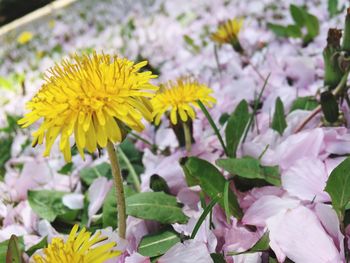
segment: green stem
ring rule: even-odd
[[[187,122],[182,122],[183,126],[185,141],[185,147],[188,155],[190,154],[191,150],[192,143],[191,140],[192,138],[189,126]]]
[[[228,151],[225,145],[221,135],[218,128],[217,127],[213,120],[211,116],[204,105],[199,99],[197,102],[199,106],[205,115],[214,131],[219,140],[226,155],[229,156]]]
[[[116,190],[117,205],[118,215],[118,234],[121,238],[125,239],[126,233],[126,209],[124,193],[123,182],[120,170],[116,151],[112,142],[108,141],[107,146],[107,150],[109,158],[111,164],[112,172],[114,178]]]
[[[135,188],[137,192],[139,192],[141,191],[141,187],[139,178],[134,168],[130,162],[130,161],[121,148],[118,148],[118,152],[121,157],[125,163],[131,176],[134,183]]]
[[[222,198],[222,194],[220,193],[212,199],[210,203],[208,204],[199,218],[193,230],[191,235],[191,239],[194,239],[200,227],[204,221],[206,217],[210,212],[218,201]]]

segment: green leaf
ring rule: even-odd
[[[11,237],[9,241],[6,256],[6,263],[21,263],[22,261],[22,256],[23,250],[20,249],[18,237],[14,235],[11,235]]]
[[[117,228],[117,218],[118,218],[116,194],[115,189],[115,187],[112,187],[112,188],[108,193],[104,201],[102,211],[102,224],[103,228],[109,227],[109,226],[113,228],[113,229]],[[128,186],[124,186],[124,194],[125,198],[126,198],[135,194],[136,193],[132,188]]]
[[[328,91],[326,91],[321,93],[321,107],[325,118],[328,122],[333,123],[337,121],[339,116],[339,110],[338,103],[335,96],[334,96],[332,92]]]
[[[216,164],[230,173],[230,174],[239,176],[243,178],[252,179],[260,179],[264,180],[270,184],[280,186],[281,184],[278,166],[261,166],[258,160],[251,157],[243,157],[245,158],[237,159],[232,158],[224,159],[220,159],[216,161]]]
[[[120,144],[118,154],[122,157],[120,154],[120,149],[126,158],[118,158],[119,160],[120,166],[123,173],[123,174],[127,175],[127,179],[129,183],[134,183],[134,179],[131,177],[135,176],[135,172],[138,176],[145,171],[144,170],[144,169],[142,161],[143,153],[136,149],[135,145],[134,144],[130,139],[126,139]],[[131,165],[134,171],[131,171],[129,164],[130,165]],[[130,174],[134,172],[134,175]]]
[[[188,159],[189,158],[185,157],[180,159],[180,164],[182,168],[185,175],[185,177],[187,184],[189,187],[197,185],[201,184],[200,183],[199,179],[192,174],[188,169],[186,166],[186,163]]]
[[[65,206],[62,201],[62,197],[68,193],[49,190],[35,190],[37,191],[29,190],[28,193],[28,200],[30,205],[34,212],[42,218],[47,220],[51,222],[55,220],[58,215],[62,215],[72,210]]]
[[[332,200],[332,205],[334,209],[337,213],[341,221],[343,220],[346,206],[350,200],[350,157],[348,157],[335,168],[331,173],[326,184],[325,191],[328,192]]]
[[[6,262],[6,255],[7,253],[10,240],[10,239],[7,240],[0,243],[0,262]],[[18,246],[20,251],[24,251],[24,244],[23,237],[18,237]]]
[[[287,33],[288,37],[297,38],[301,38],[302,36],[302,32],[300,28],[298,26],[294,25],[288,25],[286,28],[286,35]]]
[[[66,163],[63,167],[62,166],[60,170],[58,170],[58,173],[62,174],[67,175],[72,172],[73,168],[73,162],[68,162],[70,163]]]
[[[151,257],[159,256],[164,254],[174,245],[179,242],[180,242],[180,238],[178,234],[174,231],[169,230],[165,230],[155,234],[149,235],[144,236],[141,241],[138,248],[138,251],[141,255]]]
[[[83,168],[80,172],[80,177],[83,182],[87,185],[91,185],[94,180],[99,177],[105,177],[109,179],[112,179],[111,168],[109,163],[105,162],[93,167]]]
[[[287,126],[287,125],[284,114],[284,108],[283,103],[280,98],[281,97],[277,97],[275,104],[275,110],[272,122],[272,129],[276,131],[281,135],[283,134],[283,132]]]
[[[305,22],[308,34],[304,37],[304,43],[306,43],[306,44],[312,41],[319,33],[319,22],[317,18],[317,17],[311,14],[307,13],[307,14],[305,17]]]
[[[293,103],[291,107],[290,113],[291,112],[295,110],[301,109],[302,110],[311,110],[315,109],[318,105],[318,103],[316,99],[314,97],[310,96],[305,96],[307,97],[298,97]]]
[[[297,6],[293,4],[291,4],[289,8],[290,10],[291,15],[294,21],[298,27],[303,27],[305,24],[305,12],[302,8]]]
[[[13,141],[12,137],[8,137],[6,138],[0,138],[0,177],[5,174],[5,164],[11,157],[11,149]]]
[[[211,253],[210,255],[214,263],[226,263],[226,261],[224,255],[217,253]]]
[[[265,232],[263,236],[249,249],[243,252],[228,252],[228,255],[232,256],[235,255],[250,253],[260,252],[268,250],[270,246],[269,243],[270,243],[269,236],[269,232]]]
[[[170,194],[170,190],[164,178],[163,178],[156,174],[155,174],[151,176],[150,181],[150,188],[155,192],[159,192],[163,191],[165,193]]]
[[[268,23],[267,26],[270,30],[274,32],[277,36],[281,37],[285,37],[289,36],[287,34],[287,28],[284,26],[272,23]]]
[[[126,214],[139,218],[149,220],[154,220],[164,224],[181,223],[187,222],[187,217],[183,213],[181,207],[177,202],[175,196],[168,195],[162,192],[142,192],[129,197],[126,200]]]
[[[185,42],[186,42],[186,43],[191,49],[194,53],[198,53],[200,51],[200,47],[199,46],[195,44],[194,40],[189,36],[188,35],[184,35],[183,37]]]
[[[328,8],[329,16],[331,17],[335,16],[338,12],[338,0],[328,0]]]
[[[204,160],[194,157],[189,157],[186,162],[185,166],[188,172],[194,177],[198,178],[200,185],[202,189],[209,197],[214,198],[219,194],[223,194],[226,180],[220,172],[215,166],[208,162]],[[234,193],[230,190],[228,194],[230,213],[237,218],[241,218],[243,214],[241,209],[238,203],[237,198]],[[225,206],[223,198],[219,200],[220,207],[224,208]]]
[[[235,110],[229,118],[227,124],[225,131],[226,139],[226,146],[230,157],[235,157],[236,155],[237,148],[239,144],[243,134],[248,124],[250,115],[249,116],[248,103],[244,100],[242,100],[238,105]]]
[[[199,106],[206,117],[210,125],[214,131],[226,155],[229,155],[227,150],[226,145],[225,145],[218,128],[215,123],[210,114],[203,103],[199,100],[197,100],[198,106]]]
[[[38,243],[29,248],[26,252],[26,253],[28,256],[32,256],[37,250],[44,248],[48,245],[47,238],[47,236],[45,236],[45,237],[41,239]]]

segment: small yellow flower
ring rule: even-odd
[[[43,117],[43,122],[37,131],[33,133],[34,138],[32,145],[42,144],[45,138],[46,146],[44,156],[48,156],[55,141],[60,134],[59,148],[63,153],[66,161],[71,161],[70,138],[74,132],[76,147],[84,159],[84,148],[91,153],[99,147],[104,148],[109,140],[114,143],[122,141],[122,123],[137,131],[143,131],[142,118],[152,121],[152,109],[149,99],[153,97],[155,91],[159,88],[149,83],[150,79],[155,78],[150,71],[140,72],[138,71],[148,63],[144,61],[136,64],[124,58],[102,54],[98,54],[94,52],[92,56],[85,55],[81,56],[75,55],[74,61],[64,60],[61,65],[57,65],[49,70],[49,75],[45,75],[45,83],[31,101],[27,102],[27,108],[32,111],[28,113],[17,123],[24,127],[28,127]]]
[[[119,256],[122,251],[111,250],[116,247],[116,242],[110,242],[98,245],[98,243],[106,240],[108,238],[101,236],[101,232],[97,232],[93,237],[84,227],[78,234],[78,225],[74,225],[66,242],[60,237],[53,238],[51,244],[49,244],[47,248],[43,249],[43,254],[41,255],[37,254],[33,256],[34,263],[102,263],[109,259]]]
[[[238,36],[243,24],[243,19],[231,19],[219,24],[217,31],[212,34],[211,35],[212,40],[220,44],[234,44],[239,43]]]
[[[28,31],[25,31],[21,33],[17,38],[17,42],[22,45],[26,44],[33,38],[33,34],[32,33]]]
[[[167,84],[163,85],[154,98],[151,100],[153,108],[153,114],[154,120],[156,125],[158,125],[163,114],[170,111],[170,119],[173,124],[177,124],[179,116],[182,121],[185,122],[187,121],[189,116],[193,120],[195,117],[195,112],[192,106],[199,107],[197,101],[199,100],[205,105],[210,106],[217,101],[211,96],[212,90],[207,86],[189,78],[181,78],[174,82],[169,81]]]

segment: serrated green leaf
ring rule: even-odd
[[[337,121],[339,117],[339,108],[338,103],[335,97],[332,92],[328,91],[326,91],[321,93],[321,107],[324,114],[325,119],[329,122],[332,123]]]
[[[283,135],[283,133],[287,125],[284,114],[284,108],[283,103],[280,98],[281,97],[277,97],[275,104],[275,111],[273,117],[271,128],[276,131],[281,135]]]
[[[42,218],[47,220],[51,222],[55,220],[58,215],[62,215],[72,210],[65,206],[62,201],[62,197],[68,193],[64,192],[60,192],[51,190],[35,190],[37,191],[29,190],[28,193],[28,200],[30,205],[34,212]]]
[[[312,96],[308,96],[306,97],[298,97],[293,103],[291,107],[290,113],[291,112],[298,109],[302,110],[311,110],[315,109],[318,105],[318,104],[317,100],[313,97]]]
[[[291,4],[289,8],[290,10],[291,15],[294,21],[298,27],[303,27],[305,24],[305,12],[302,8],[297,6],[293,4]]]
[[[251,157],[246,157],[238,159],[233,158],[223,159],[216,160],[216,164],[233,175],[236,175],[243,178],[250,179],[260,179],[264,180],[270,184],[278,186],[282,185],[281,184],[279,170],[278,166],[261,166],[258,160]]]
[[[339,164],[331,173],[326,184],[325,191],[328,192],[332,200],[332,204],[333,208],[337,213],[341,221],[342,221],[344,217],[345,209],[350,200],[350,157],[347,157],[344,161]]]
[[[235,157],[238,146],[246,128],[249,121],[249,116],[250,118],[248,107],[248,103],[244,100],[242,100],[238,105],[235,110],[231,115],[228,120],[227,125],[225,130],[226,142],[226,146],[230,157]]]
[[[185,223],[188,219],[182,211],[181,206],[177,202],[175,196],[168,195],[162,192],[142,192],[129,197],[126,200],[126,214],[139,218],[149,220],[154,220],[164,224],[181,223]]]
[[[180,239],[179,234],[174,231],[169,230],[165,230],[155,234],[149,235],[144,236],[141,241],[138,248],[138,251],[141,255],[150,257],[154,257],[159,256],[164,254],[174,245],[179,242],[180,242]]]
[[[199,180],[199,184],[204,192],[213,199],[219,194],[223,194],[226,180],[220,172],[215,166],[208,162],[204,160],[194,157],[189,157],[184,165],[191,176],[195,177]],[[238,203],[236,195],[229,189],[229,201],[230,213],[237,218],[241,219],[242,215],[242,211]],[[225,206],[223,198],[219,200],[220,207],[224,208]]]

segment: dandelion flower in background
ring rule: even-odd
[[[211,39],[219,44],[231,44],[237,52],[242,52],[243,50],[240,44],[238,37],[238,35],[242,27],[243,23],[243,19],[231,19],[219,24],[217,31],[211,34]]]
[[[154,98],[151,100],[153,108],[153,115],[155,123],[158,125],[163,114],[170,112],[170,120],[172,124],[176,125],[178,122],[178,116],[180,117],[181,121],[186,122],[189,118],[194,119],[195,115],[194,107],[199,107],[197,101],[200,100],[204,105],[211,106],[217,101],[211,96],[212,90],[207,86],[189,78],[181,78],[174,82],[170,81],[161,87]]]
[[[61,64],[51,68],[45,76],[45,83],[31,101],[27,102],[27,107],[30,111],[18,122],[23,128],[31,125],[37,121],[43,119],[41,126],[33,134],[33,146],[40,144],[45,140],[46,146],[44,156],[48,156],[56,139],[60,135],[59,149],[63,152],[66,161],[71,161],[70,138],[74,132],[75,143],[80,154],[84,159],[84,149],[91,153],[99,147],[104,148],[109,140],[113,143],[122,142],[123,124],[137,131],[143,131],[142,118],[152,121],[152,108],[149,100],[153,97],[158,87],[151,84],[150,80],[156,77],[150,71],[140,72],[138,71],[148,63],[144,61],[137,64],[124,58],[102,54],[95,53],[91,56],[85,55],[73,57],[73,61],[64,60]]]
[[[111,259],[120,255],[122,251],[111,250],[117,246],[115,242],[104,243],[99,245],[99,243],[106,240],[108,238],[101,236],[101,232],[97,232],[93,237],[84,227],[78,234],[78,225],[75,225],[72,229],[67,240],[65,241],[61,238],[57,237],[52,239],[52,242],[43,251],[42,255],[36,254],[33,257],[35,263],[102,263],[109,259]]]
[[[26,44],[31,41],[32,37],[33,39],[33,35],[32,33],[28,31],[25,31],[21,33],[17,38],[17,42],[22,45]]]

